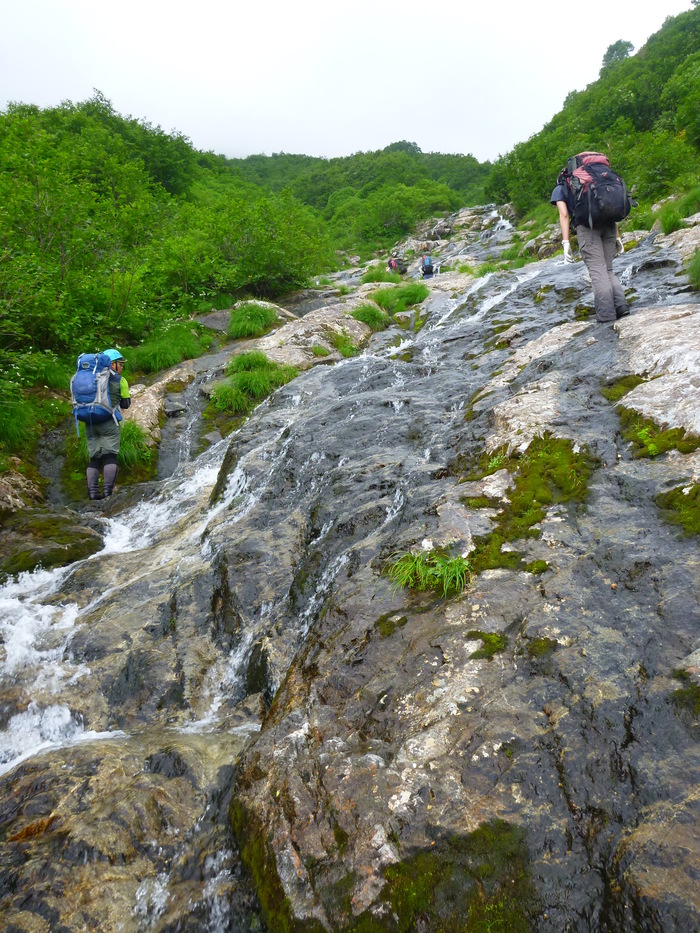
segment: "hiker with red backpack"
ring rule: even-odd
[[[621,177],[610,168],[609,160],[603,153],[583,152],[568,160],[566,168],[559,174],[550,202],[558,208],[565,263],[574,262],[569,238],[571,221],[574,224],[580,251],[590,275],[594,294],[596,320],[602,323],[614,321],[629,314],[624,291],[612,268],[613,259],[625,251],[619,235],[618,223],[627,216],[633,204]]]
[[[91,501],[108,498],[112,495],[118,471],[117,459],[120,447],[122,414],[121,410],[127,409],[131,402],[128,383],[122,373],[126,361],[117,349],[108,349],[101,353],[93,354],[83,354],[78,357],[76,372],[71,381],[72,406],[78,432],[78,421],[84,422],[89,458],[86,474],[88,495]],[[102,491],[99,485],[100,471],[103,475]]]

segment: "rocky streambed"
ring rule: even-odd
[[[103,550],[67,566],[14,577],[0,589],[2,620],[0,830],[0,919],[7,930],[251,930],[255,929],[689,931],[700,924],[698,550],[700,306],[683,273],[682,242],[646,235],[617,261],[634,313],[613,326],[594,324],[583,265],[564,266],[558,256],[478,278],[458,270],[458,263],[477,264],[507,247],[513,231],[489,210],[459,213],[430,249],[453,271],[435,276],[420,311],[377,335],[346,314],[373,285],[337,295],[265,338],[267,354],[313,364],[310,349],[332,328],[346,329],[364,350],[357,356],[311,367],[264,402],[233,435],[183,459],[108,516],[90,518],[103,535]],[[403,555],[462,558],[472,578],[464,592],[399,587],[385,570]]]

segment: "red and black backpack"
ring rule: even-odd
[[[623,179],[611,169],[608,158],[601,153],[591,152],[582,152],[568,160],[566,168],[559,178],[567,184],[573,200],[573,218],[575,225],[582,225],[594,228],[621,221],[629,214],[633,204]]]

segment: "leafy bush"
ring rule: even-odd
[[[367,303],[359,306],[351,312],[351,316],[357,320],[366,324],[374,331],[380,331],[386,329],[391,322],[390,317],[374,305]]]
[[[248,302],[232,310],[227,331],[228,336],[234,339],[262,336],[278,319],[274,309],[254,302]]]

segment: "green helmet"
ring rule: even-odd
[[[121,361],[125,362],[124,358],[120,352],[116,349],[108,349],[103,352],[110,360],[110,362]]]

